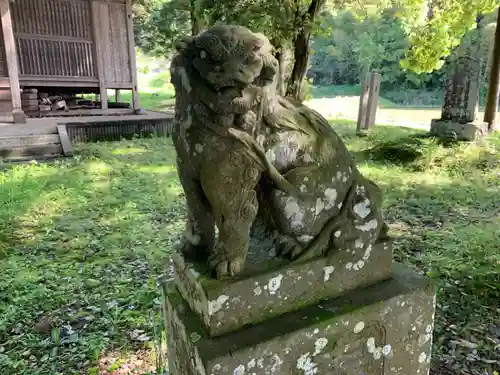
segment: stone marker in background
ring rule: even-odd
[[[454,68],[447,83],[442,111],[440,119],[435,119],[431,121],[431,134],[442,138],[446,138],[461,141],[473,141],[481,138],[488,134],[488,124],[478,117],[479,105],[479,94],[480,62],[477,56],[479,56],[480,43],[476,42],[466,51],[464,55],[458,57],[454,63]]]
[[[392,261],[392,243],[381,213],[381,191],[375,183],[363,177],[343,143],[325,119],[308,107],[275,95],[277,62],[267,39],[242,27],[218,26],[177,44],[178,53],[171,64],[171,74],[176,93],[176,126],[173,136],[178,158],[178,171],[186,194],[188,221],[180,252],[173,256],[174,281],[164,285],[169,370],[171,375],[280,375],[347,374],[384,375],[428,374],[430,363],[435,296],[433,287],[427,279]]]
[[[375,124],[377,108],[378,105],[381,77],[380,73],[376,72],[369,72],[365,78],[361,91],[357,125],[357,134],[361,135],[366,131],[370,130]]]

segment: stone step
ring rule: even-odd
[[[60,138],[58,134],[46,134],[44,135],[36,135],[18,136],[4,137],[0,137],[0,148],[25,147],[25,146],[38,145],[57,144],[61,143]]]
[[[26,164],[35,160],[38,162],[42,162],[47,164],[52,163],[57,160],[61,158],[61,155],[50,155],[46,156],[42,156],[38,157],[35,159],[32,157],[18,157],[6,159],[4,163],[1,159],[0,161],[0,170],[3,170],[11,168],[16,165]]]
[[[255,324],[275,316],[292,311],[327,298],[332,298],[353,290],[371,285],[391,277],[392,267],[392,241],[376,244],[363,251],[359,249],[351,251],[335,251],[327,257],[314,259],[300,263],[283,261],[278,258],[268,249],[250,248],[244,273],[239,277],[221,281],[213,279],[207,272],[205,263],[189,262],[179,253],[172,255],[175,282],[180,292],[193,311],[198,314],[208,333],[213,337],[237,330],[248,324]]]
[[[171,375],[186,375],[209,374],[213,375],[316,374],[338,374],[342,375],[357,374],[377,375],[386,374],[427,374],[430,367],[435,300],[434,287],[428,279],[399,264],[395,264],[390,279],[369,287],[350,292],[343,296],[306,307],[294,312],[288,313],[226,335],[213,338],[208,335],[198,317],[191,310],[172,283],[164,285],[169,370]],[[241,312],[234,311],[235,318]]]
[[[13,147],[0,147],[0,158],[2,158],[6,161],[13,161],[32,160],[59,157],[63,156],[63,151],[62,146],[59,142],[59,144],[39,144],[23,146]]]

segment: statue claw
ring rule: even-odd
[[[284,235],[280,235],[277,239],[275,244],[277,255],[290,258],[292,260],[294,259],[302,253],[304,249],[303,248],[298,241],[294,238],[290,236]]]
[[[244,257],[236,257],[231,260],[229,256],[222,254],[216,254],[210,257],[209,262],[209,267],[216,275],[217,279],[221,279],[229,277],[233,277],[241,273],[244,267],[245,261]]]

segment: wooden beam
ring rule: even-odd
[[[498,103],[500,95],[500,8],[498,12],[496,30],[494,40],[494,44],[489,82],[487,98],[484,117],[484,122],[489,123],[489,131],[495,131],[498,127],[497,110],[498,112]]]
[[[24,86],[47,87],[74,87],[91,88],[100,87],[98,82],[86,81],[61,81],[49,79],[47,80],[29,79],[25,79],[23,76],[20,81]]]
[[[127,30],[129,50],[130,66],[131,73],[133,86],[132,91],[132,106],[135,112],[140,112],[140,104],[137,83],[137,69],[135,47],[135,41],[133,27],[133,23],[132,0],[127,0],[126,3]]]
[[[63,153],[66,156],[72,156],[73,154],[73,148],[67,132],[67,129],[65,124],[58,124],[57,126],[57,130],[60,138],[60,142],[62,147]]]
[[[371,74],[370,72],[367,72],[364,78],[363,85],[362,83],[359,105],[358,112],[357,127],[356,132],[358,135],[362,135],[363,131],[366,130],[365,127],[368,108],[369,94]]]
[[[87,116],[116,116],[133,115],[134,113],[133,109],[125,108],[118,108],[114,109],[77,109],[66,111],[56,111],[40,112],[39,117],[64,117]]]
[[[92,26],[93,38],[95,49],[95,60],[97,63],[97,73],[99,82],[99,86],[101,102],[101,109],[108,109],[108,101],[107,90],[105,79],[105,70],[103,57],[106,52],[102,50],[102,45],[99,40],[101,39],[104,32],[107,32],[107,30],[103,30],[101,26],[100,14],[99,10],[100,4],[97,0],[91,0]]]
[[[22,108],[20,83],[19,82],[19,72],[16,46],[13,32],[13,28],[9,2],[9,0],[0,0],[0,11],[4,42],[6,57],[6,62],[9,78],[13,109],[13,114],[14,122],[19,123],[26,123],[26,117]]]
[[[122,83],[110,82],[106,82],[105,84],[108,89],[117,89],[132,90],[133,88],[133,84],[129,83]]]
[[[368,131],[375,125],[376,115],[378,105],[381,80],[381,75],[377,72],[371,72],[370,83],[368,98],[367,112],[365,121],[366,121],[365,127]]]

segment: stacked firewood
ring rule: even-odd
[[[47,93],[40,92],[36,89],[23,89],[21,96],[22,106],[23,110],[28,113],[39,112],[46,112],[58,110],[68,110],[68,106],[62,96],[58,95],[51,95]]]
[[[41,112],[45,112],[57,110],[68,110],[68,106],[62,96],[56,95],[52,95],[52,96],[47,93],[39,93],[39,108]]]
[[[45,113],[64,110],[65,111],[84,109],[101,109],[101,100],[93,100],[80,96],[76,96],[69,93],[56,93],[40,92],[36,89],[23,89],[21,97],[22,99],[22,105],[24,112],[30,115],[35,116]],[[130,108],[130,103],[122,102],[108,102],[108,108],[121,108],[126,109]]]

